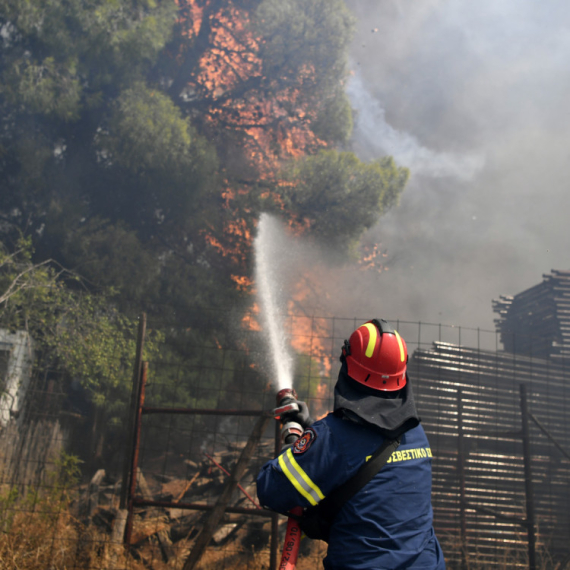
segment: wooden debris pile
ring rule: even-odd
[[[185,558],[190,550],[194,539],[202,527],[209,510],[191,510],[184,508],[184,504],[214,505],[224,488],[243,447],[244,443],[231,445],[222,451],[204,455],[198,463],[186,459],[183,463],[187,476],[182,478],[154,472],[149,469],[137,471],[137,498],[160,503],[175,503],[181,506],[141,506],[134,509],[131,543],[133,553],[143,559],[148,558],[150,550],[159,551],[164,563]],[[102,469],[93,476],[91,483],[82,489],[80,498],[74,506],[75,513],[89,525],[95,525],[109,535],[110,540],[120,543],[122,531],[117,532],[119,512],[120,482],[110,479]],[[211,540],[211,545],[252,553],[268,547],[270,534],[270,517],[226,512]],[[255,459],[250,462],[237,490],[233,494],[228,506],[251,509],[261,509],[257,503],[255,480],[260,467],[273,453],[273,442],[259,443]]]

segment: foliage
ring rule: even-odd
[[[261,211],[276,210],[294,227],[349,252],[364,230],[398,199],[409,174],[387,157],[364,165],[352,154],[332,149],[348,142],[353,122],[345,87],[348,50],[355,24],[342,0],[0,0],[0,243],[0,319],[5,326],[27,328],[36,339],[46,365],[62,372],[66,382],[79,382],[97,408],[96,429],[117,422],[128,398],[137,316],[144,311],[168,331],[162,351],[186,366],[188,386],[164,375],[165,395],[184,403],[191,400],[190,390],[199,380],[175,332],[183,326],[200,335],[200,347],[235,348],[239,342],[229,331],[228,318],[251,300],[253,264],[252,241]],[[226,361],[223,382],[232,385],[231,375],[241,366],[238,358]],[[147,358],[157,357],[158,336],[147,343]],[[206,403],[206,391],[198,392]]]
[[[390,157],[363,164],[353,153],[324,150],[293,164],[286,175],[291,184],[284,188],[283,194],[291,211],[295,212],[303,223],[307,224],[313,233],[327,242],[337,246],[341,246],[360,236],[363,231],[373,225],[384,211],[396,203],[408,179],[409,171],[401,167],[397,167]]]
[[[34,265],[31,260],[30,239],[21,239],[18,248],[11,255],[3,245],[0,249],[0,297],[3,301],[0,323],[6,328],[27,330],[32,336],[44,362],[64,372],[69,379],[75,379],[86,389],[95,405],[105,409],[110,421],[117,421],[128,399],[130,391],[130,372],[134,361],[136,344],[135,339],[136,323],[113,308],[111,298],[102,294],[95,295],[67,286],[61,277],[65,276],[70,284],[81,285],[81,280],[65,271],[56,271],[52,265],[45,263]],[[147,358],[153,356],[156,350],[155,337],[158,341],[161,336],[153,335],[146,344]]]
[[[348,97],[340,85],[325,97],[312,125],[312,129],[318,138],[328,143],[337,143],[342,144],[347,142],[352,132],[353,126],[352,113]]]
[[[0,242],[0,305],[7,302],[13,297],[18,295],[25,290],[32,289],[45,283],[48,271],[46,262],[34,265],[31,261],[31,242],[30,238],[21,238],[18,242],[15,251],[9,252]]]
[[[80,466],[82,462],[77,456],[62,451],[54,462],[55,470],[49,474],[51,479],[51,484],[48,484],[52,491],[63,496],[67,497],[71,489],[79,483],[81,473]]]
[[[9,533],[15,516],[14,508],[18,499],[19,493],[16,487],[12,486],[7,488],[6,490],[0,493],[0,529],[2,533]]]
[[[264,75],[284,84],[291,83],[295,84],[310,70],[309,80],[312,84],[314,94],[321,94],[336,86],[339,76],[342,77],[345,71],[347,49],[352,36],[354,21],[342,0],[290,0],[285,2],[277,0],[264,0],[257,9],[256,16],[257,30],[264,39],[261,50],[261,57],[264,63]]]
[[[204,137],[200,136],[190,122],[168,96],[159,90],[147,88],[143,83],[136,83],[118,96],[106,125],[106,131],[96,137],[106,176],[120,177],[123,184],[123,192],[132,198],[129,202],[122,198],[118,219],[130,219],[133,225],[149,224],[156,231],[163,233],[162,226],[171,229],[174,221],[184,225],[186,218],[192,216],[198,198],[215,183],[215,172],[218,166],[215,151]],[[111,217],[117,217],[117,213],[111,214],[105,204],[98,202],[101,214]],[[107,191],[104,196],[111,203],[117,200]],[[133,220],[126,207],[138,215],[138,220]],[[149,233],[139,231],[140,235],[149,238]]]
[[[47,473],[46,484],[39,488],[26,488],[23,494],[14,486],[5,486],[0,491],[0,518],[2,522],[0,537],[0,570],[31,570],[47,568],[61,570],[68,568],[99,568],[106,567],[142,569],[145,565],[139,564],[126,554],[123,546],[110,544],[107,536],[92,527],[88,528],[71,514],[72,503],[77,497],[78,458],[64,453],[55,461],[54,468]]]
[[[3,91],[9,103],[26,107],[33,112],[44,113],[68,120],[77,117],[84,105],[92,106],[101,101],[102,90],[126,83],[153,62],[170,36],[175,14],[175,4],[171,1],[156,2],[141,0],[125,2],[102,0],[87,2],[80,0],[28,0],[23,3],[17,0],[1,0],[0,5],[0,20],[4,26],[3,43]]]
[[[311,221],[304,228],[325,239],[328,235],[317,208],[338,212],[341,194],[366,194],[367,218],[358,223],[342,224],[342,236],[355,240],[388,203],[373,199],[379,192],[376,181],[361,182],[359,189],[347,188],[346,176],[329,190],[316,177],[322,150],[347,141],[352,127],[350,106],[344,90],[347,53],[355,22],[342,0],[176,0],[68,0],[30,1],[0,0],[0,106],[3,128],[0,132],[0,183],[5,191],[0,202],[0,233],[15,240],[20,233],[34,236],[35,262],[51,258],[83,275],[92,291],[111,286],[116,289],[118,307],[129,314],[160,312],[165,303],[181,313],[216,304],[220,297],[235,305],[248,293],[252,269],[251,242],[260,211],[279,207],[286,219]],[[288,194],[284,190],[283,163],[314,155],[315,165],[302,161],[296,167],[298,188]],[[356,169],[344,160],[339,169]],[[395,182],[396,195],[405,181]]]

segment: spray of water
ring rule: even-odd
[[[268,341],[277,390],[292,387],[292,374],[293,360],[285,333],[284,320],[285,311],[281,281],[277,270],[279,262],[283,257],[284,232],[279,223],[275,218],[267,214],[262,214],[259,221],[257,235],[254,242],[255,262],[255,277],[258,300],[260,307],[262,324]]]

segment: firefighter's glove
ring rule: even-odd
[[[287,422],[296,422],[301,425],[303,429],[305,429],[310,426],[314,423],[314,419],[310,415],[308,407],[306,403],[301,401],[297,401],[298,407],[299,405],[299,410],[294,412],[289,413],[284,416],[283,420]]]

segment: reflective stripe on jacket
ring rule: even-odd
[[[445,565],[439,544],[433,532],[431,498],[431,448],[421,425],[403,434],[400,445],[379,473],[341,509],[332,527],[327,555],[323,564],[326,570],[421,569],[443,570]],[[382,443],[383,439],[376,429],[330,414],[310,427],[298,442],[262,468],[257,480],[258,496],[262,504],[284,514],[296,506],[315,505],[335,488],[351,477]]]

